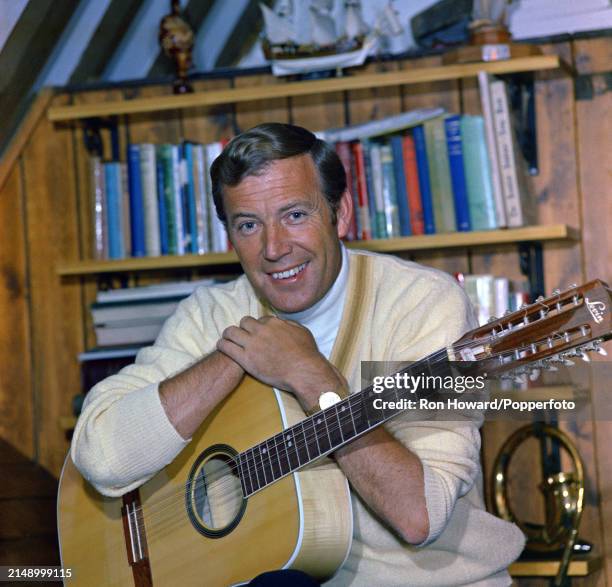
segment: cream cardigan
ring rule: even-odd
[[[429,539],[417,547],[405,544],[369,511],[357,495],[352,493],[354,525],[353,544],[347,561],[326,587],[358,587],[414,585],[510,585],[506,567],[519,556],[525,540],[517,527],[484,512],[479,456],[480,438],[477,424],[439,421],[407,422],[398,417],[386,425],[392,434],[421,458],[425,476],[425,492],[430,525]],[[238,322],[244,315],[261,316],[266,312],[244,276],[227,284],[199,288],[191,297],[181,303],[176,313],[167,321],[154,346],[140,350],[135,363],[95,386],[88,394],[73,436],[71,457],[86,478],[103,494],[116,497],[142,484],[173,460],[186,444],[167,419],[158,395],[158,383],[212,352],[223,329]],[[346,376],[352,391],[361,389],[360,361],[413,361],[453,342],[474,324],[473,312],[461,288],[446,274],[389,256],[350,251],[349,283],[341,326],[330,359]]]

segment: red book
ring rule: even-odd
[[[355,167],[358,209],[357,213],[360,219],[360,232],[359,236],[360,240],[368,240],[372,238],[369,212],[367,183],[363,150],[363,145],[359,142],[353,142],[351,146]]]
[[[351,161],[351,152],[349,142],[337,142],[335,145],[335,149],[345,169],[346,175],[347,188],[353,198],[353,177]],[[354,208],[348,233],[346,239],[350,241],[358,239],[357,229],[356,212]]]
[[[408,198],[408,202],[412,235],[421,235],[425,234],[425,230],[422,203],[420,191],[414,139],[410,133],[403,137],[402,143],[402,147],[406,180],[406,187]]]

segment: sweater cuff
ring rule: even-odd
[[[429,533],[426,540],[415,546],[420,547],[425,546],[436,540],[445,528],[453,508],[449,506],[446,493],[442,479],[427,465],[423,463],[424,489],[429,522]]]

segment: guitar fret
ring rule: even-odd
[[[304,422],[303,421],[296,425],[296,427],[299,425],[301,429],[301,433],[304,439],[303,450],[304,448],[306,458],[304,460],[309,462],[311,460],[310,452],[308,448],[308,441],[305,430],[304,426]],[[302,448],[301,446],[298,450],[298,452],[303,449]]]
[[[290,467],[288,457],[287,448],[285,444],[283,434],[281,433],[274,436],[274,440],[275,446],[277,450],[277,455],[279,462],[280,472],[281,470],[281,476],[285,475],[290,471]],[[279,449],[279,444],[282,446]]]
[[[266,448],[273,482],[278,479],[282,476],[281,470],[280,463],[276,446],[274,442],[274,437],[267,440],[266,443]]]
[[[256,492],[260,487],[255,467],[254,468],[255,461],[253,451],[252,449],[248,449],[244,454],[246,455],[246,465],[251,485],[251,493]]]
[[[331,447],[331,441],[327,427],[326,419],[322,413],[318,413],[313,416],[313,425],[315,429],[315,433],[317,438],[317,442],[319,447],[319,454],[323,454],[327,452]]]
[[[238,453],[237,457],[238,461],[239,473],[243,494],[244,497],[251,493],[246,482],[250,481],[246,475],[244,468],[242,455]]]
[[[302,426],[305,432],[305,439],[308,452],[310,460],[313,460],[319,457],[321,453],[313,418],[309,418],[301,422]]]
[[[262,453],[262,449],[260,444],[255,447],[257,449],[257,453],[259,456],[259,460],[261,463],[261,470],[264,483],[262,487],[268,484],[272,480],[270,474],[270,481],[268,481],[268,477],[266,475],[266,464],[264,460],[264,454],[266,453]]]
[[[322,412],[323,417],[325,421],[331,448],[335,448],[339,446],[342,442],[342,438],[339,425],[339,422],[336,416],[338,416],[333,409],[334,405],[330,408],[328,408]]]
[[[288,428],[290,429],[285,430],[283,438],[284,438],[288,461],[290,470],[296,470],[300,465],[299,456],[296,452],[295,441],[295,437],[293,432],[293,428]]]

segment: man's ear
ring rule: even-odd
[[[345,237],[349,231],[353,216],[353,203],[352,196],[347,188],[342,195],[337,212],[337,220],[336,225],[338,237],[341,239]]]

